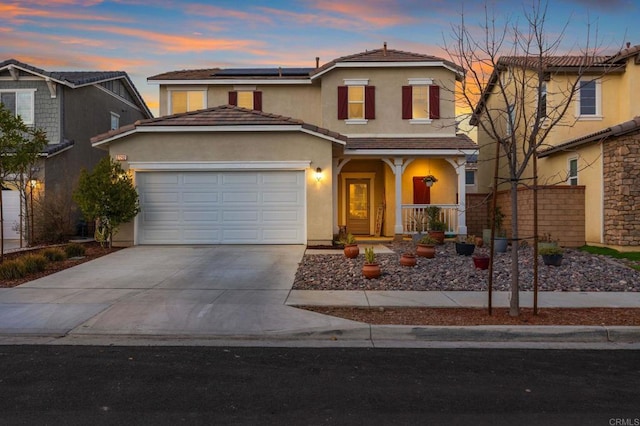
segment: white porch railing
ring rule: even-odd
[[[450,233],[457,234],[458,226],[459,205],[455,204],[402,204],[402,219],[403,229],[405,233],[412,234],[417,232],[419,227],[419,223],[423,222],[425,232],[428,228],[428,217],[426,213],[426,208],[432,206],[436,206],[441,208],[439,220],[446,224],[445,232]]]

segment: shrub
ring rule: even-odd
[[[0,264],[0,278],[7,280],[18,279],[24,277],[26,274],[25,266],[22,262],[16,259],[17,260],[7,260]]]
[[[67,257],[71,258],[72,257],[79,257],[84,256],[85,252],[85,247],[80,244],[76,243],[71,243],[66,246],[64,250],[65,250]]]
[[[29,254],[22,256],[19,260],[23,265],[26,273],[34,273],[44,271],[48,262],[47,258],[40,254]]]
[[[61,261],[66,259],[66,254],[62,249],[56,248],[47,248],[42,251],[41,254],[50,261],[54,262]]]

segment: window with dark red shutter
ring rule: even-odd
[[[375,119],[375,86],[365,86],[365,110],[364,119]]]
[[[339,120],[343,120],[348,119],[348,86],[338,86],[338,104],[337,109],[338,107],[337,115]]]
[[[413,119],[412,108],[412,86],[402,86],[402,119]]]
[[[439,86],[433,85],[429,87],[429,119],[440,119],[440,107],[439,90]]]
[[[230,91],[228,94],[228,101],[229,105],[237,106],[237,92],[235,91]]]

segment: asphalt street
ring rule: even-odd
[[[1,346],[0,351],[0,425],[145,424],[288,424],[293,425],[368,424],[579,425],[637,425],[640,421],[640,351],[629,350],[438,349],[302,348],[170,347],[63,346]]]

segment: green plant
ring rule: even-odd
[[[22,256],[19,260],[23,264],[26,274],[33,273],[44,271],[48,262],[47,258],[40,254],[29,254]]]
[[[502,212],[500,206],[496,206],[495,208],[494,215],[494,220],[496,236],[501,237],[505,237],[506,233],[504,229],[503,228],[503,223],[505,215]]]
[[[67,256],[65,252],[61,249],[57,248],[48,248],[43,250],[42,250],[41,254],[50,261],[54,262],[59,261],[65,260]]]
[[[556,255],[561,254],[564,252],[563,251],[560,247],[556,246],[550,246],[546,247],[540,248],[539,253],[541,255]]]
[[[442,209],[438,206],[429,206],[425,208],[425,212],[428,218],[430,223],[434,221],[439,220],[439,216]]]
[[[350,244],[355,244],[356,242],[355,237],[350,233],[349,232],[346,236],[339,241],[340,243],[345,245]]]
[[[445,231],[446,229],[446,223],[442,221],[438,220],[435,220],[430,222],[430,230],[435,231]]]
[[[468,235],[464,236],[459,236],[458,238],[458,242],[460,243],[471,244],[475,245],[475,238],[477,238],[473,235]]]
[[[17,260],[8,260],[0,264],[0,278],[7,280],[18,279],[24,277],[26,274],[25,266],[21,261]]]
[[[420,244],[429,245],[434,245],[438,243],[438,240],[437,240],[433,238],[428,235],[426,235],[420,239],[418,243]]]
[[[371,264],[375,263],[375,255],[373,247],[369,247],[365,248],[365,262],[369,264]]]
[[[80,244],[76,243],[71,243],[71,244],[66,245],[64,250],[68,258],[77,257],[79,257],[84,256],[85,252],[85,247]]]
[[[421,233],[425,230],[426,226],[426,220],[425,220],[427,215],[424,212],[420,211],[416,211],[411,217],[412,220],[415,226],[415,228],[416,232]]]

